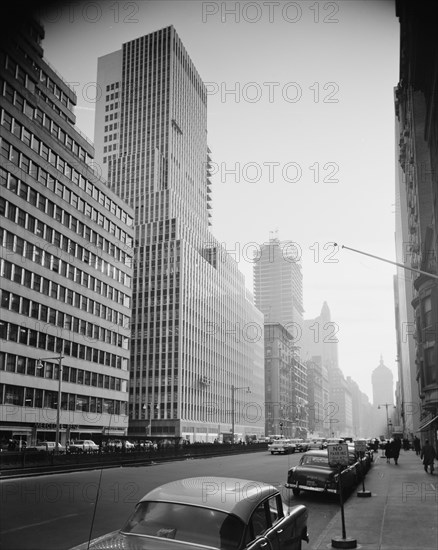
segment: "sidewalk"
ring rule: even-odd
[[[436,462],[434,475],[425,472],[419,456],[413,451],[401,451],[398,465],[387,463],[380,450],[374,456],[374,462],[365,479],[365,490],[372,492],[371,498],[360,498],[356,496],[357,490],[362,490],[362,484],[349,497],[344,508],[345,516],[346,538],[357,539],[357,548],[372,550],[438,550],[438,466]],[[331,540],[342,537],[341,513],[339,511],[316,541],[311,539],[307,550],[332,549]],[[309,530],[311,534],[311,520],[309,516]]]

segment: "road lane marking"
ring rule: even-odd
[[[77,513],[73,514],[69,514],[64,516],[59,516],[55,518],[48,520],[32,524],[30,524],[7,530],[1,531],[2,534],[11,533],[17,531],[23,530],[29,528],[35,527],[47,524],[58,520],[63,519],[74,517],[80,515]]]

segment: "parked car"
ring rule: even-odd
[[[69,449],[70,453],[85,452],[95,452],[99,451],[99,447],[94,441],[90,440],[77,440],[70,442]]]
[[[29,446],[27,447],[27,451],[29,451],[48,452],[46,451],[54,452],[56,447],[56,443],[51,441],[43,441],[45,442],[40,442],[35,445]],[[62,444],[58,443],[58,451],[61,455],[62,454],[66,452],[66,449]]]
[[[328,460],[328,454],[327,450],[313,450],[302,454],[299,464],[288,471],[287,482],[284,487],[292,489],[294,496],[298,496],[301,491],[307,491],[325,493],[339,494],[338,479],[338,469],[329,465]],[[356,462],[352,465],[350,464],[342,469],[342,485],[344,493],[350,492],[357,483]]]
[[[301,550],[302,539],[308,541],[307,523],[308,515],[306,507],[302,505],[287,507],[283,504],[280,492],[272,485],[244,479],[220,477],[196,477],[171,482],[154,489],[144,496],[136,506],[133,513],[123,528],[76,547],[71,550],[107,550],[117,548],[128,550],[194,550],[192,549],[255,550],[266,548]]]
[[[282,454],[294,453],[296,449],[296,444],[291,441],[292,440],[286,439],[280,439],[274,441],[268,445],[268,450],[273,454],[277,453]]]

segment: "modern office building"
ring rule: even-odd
[[[403,273],[407,285],[414,287],[399,292],[401,323],[415,323],[411,334],[415,341],[415,363],[405,348],[399,358],[403,375],[402,400],[408,399],[410,389],[416,403],[416,392],[409,369],[415,373],[415,378],[418,382],[419,410],[419,426],[414,429],[423,441],[427,438],[437,446],[438,420],[438,211],[438,110],[437,104],[438,52],[436,37],[436,14],[432,3],[413,3],[396,1],[396,13],[400,22],[400,77],[395,93],[395,108],[397,120],[397,138],[399,158],[398,185],[400,197],[400,217],[396,237],[399,249],[401,240],[406,256],[404,263],[423,272],[414,274],[413,278]],[[405,311],[404,301],[409,299],[414,313]],[[408,415],[405,407],[404,413],[406,421]]]
[[[105,94],[97,105],[95,134],[97,162],[106,168],[110,187],[133,207],[135,214],[135,261],[133,291],[133,323],[129,414],[130,418],[130,433],[165,438],[182,437],[191,441],[210,441],[229,438],[233,426],[237,439],[264,433],[263,315],[255,307],[236,263],[223,249],[209,231],[211,212],[211,181],[209,177],[210,152],[207,145],[207,93],[203,82],[172,25],[122,45],[122,49],[99,58],[96,84]]]
[[[271,236],[268,242],[261,245],[260,250],[254,261],[254,294],[256,306],[263,312],[265,322],[282,324],[293,337],[296,343],[301,339],[303,316],[303,279],[301,265],[298,260],[299,254],[296,244],[291,241],[281,241],[275,236]]]
[[[265,339],[265,384],[266,418],[266,435],[282,435],[293,438],[306,437],[308,425],[307,376],[307,366],[301,363],[298,351],[294,343],[292,335],[279,323],[265,323],[264,335]]]
[[[0,129],[1,135],[0,264],[1,280],[0,425],[1,437],[34,443],[38,440],[54,440],[57,432],[62,442],[83,437],[97,440],[104,433],[127,434],[128,377],[133,243],[133,212],[89,167],[94,151],[92,146],[75,128],[74,107],[77,101],[74,92],[44,59],[41,44],[44,34],[43,27],[23,16],[20,20],[21,26],[2,47],[0,54]]]

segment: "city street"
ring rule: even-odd
[[[277,455],[262,452],[225,457],[181,461],[136,468],[120,468],[103,470],[98,501],[93,529],[91,534],[92,538],[121,527],[133,509],[136,502],[148,491],[161,484],[184,477],[219,475],[245,478],[272,484],[280,488],[284,499],[293,506],[295,502],[305,504],[309,511],[309,530],[311,541],[315,541],[338,510],[338,503],[333,497],[324,498],[319,495],[305,495],[296,500],[283,486],[286,481],[287,469],[298,462],[301,454]],[[101,470],[1,481],[1,532],[0,547],[10,550],[65,550],[83,542],[89,538]]]

